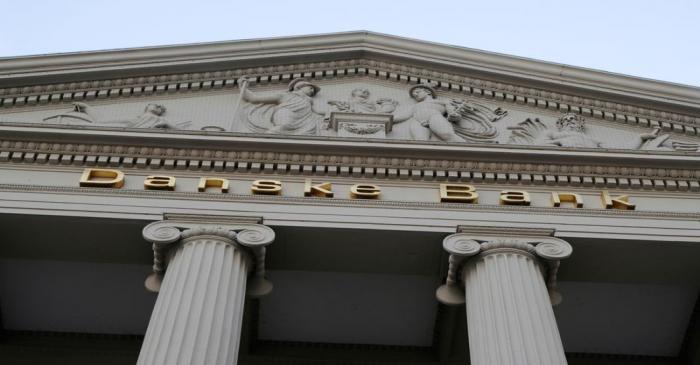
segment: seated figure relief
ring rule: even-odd
[[[421,84],[409,88],[409,96],[417,102],[409,108],[394,113],[394,123],[404,122],[409,123],[410,137],[415,140],[430,140],[434,137],[440,140],[448,142],[495,142],[494,138],[498,135],[498,131],[492,123],[502,118],[508,113],[498,108],[493,110],[485,106],[465,100],[456,99],[448,100],[438,99],[435,89],[429,85]]]

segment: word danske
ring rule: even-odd
[[[114,169],[106,169],[88,168],[83,171],[79,181],[79,187],[121,188],[124,184],[125,175],[122,171]],[[439,197],[441,202],[448,202],[477,204],[479,200],[479,194],[473,185],[466,184],[444,183],[439,185]],[[252,194],[261,195],[281,195],[283,182],[276,180],[260,179],[252,182],[250,188]],[[152,175],[144,179],[144,190],[175,190],[176,182],[176,176]],[[512,205],[529,206],[531,202],[530,194],[526,191],[518,190],[505,190],[500,192],[499,203],[503,205]],[[605,189],[600,192],[602,207],[608,209],[635,210],[635,205],[629,202],[628,195],[613,197]],[[379,199],[381,195],[381,187],[374,184],[355,184],[350,187],[349,198],[354,199]],[[311,179],[305,179],[304,196],[313,197],[333,198],[332,184],[328,182],[314,184]],[[583,198],[578,194],[571,192],[551,192],[551,201],[552,207],[560,207],[564,203],[569,203],[576,208],[584,208]],[[217,188],[223,193],[229,192],[229,179],[217,177],[200,177],[197,190],[204,193],[208,188]]]

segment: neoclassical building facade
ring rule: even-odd
[[[366,32],[349,33],[0,59],[0,363],[9,364],[404,364],[540,365],[545,364],[700,364],[700,89],[692,87]]]

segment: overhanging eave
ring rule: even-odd
[[[603,98],[612,102],[629,103],[651,108],[696,114],[700,113],[700,88],[512,56],[466,48],[446,45],[363,31],[341,33],[155,47],[6,58],[0,60],[0,86],[9,87],[33,85],[41,83],[55,83],[172,73],[201,72],[305,62],[319,62],[363,57],[393,60],[397,62],[423,66],[432,69],[529,87],[571,93],[585,97]]]

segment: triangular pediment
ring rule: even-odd
[[[0,60],[3,77],[0,92],[0,124],[58,125],[91,129],[149,130],[153,132],[184,133],[237,133],[280,137],[291,136],[360,139],[370,141],[391,140],[409,143],[435,143],[521,145],[546,147],[697,152],[699,144],[700,89],[466,49],[366,32],[352,32],[339,34],[115,51],[93,52]],[[409,92],[421,84],[429,96],[419,100]],[[304,83],[308,89],[319,88],[313,95],[304,95]]]

